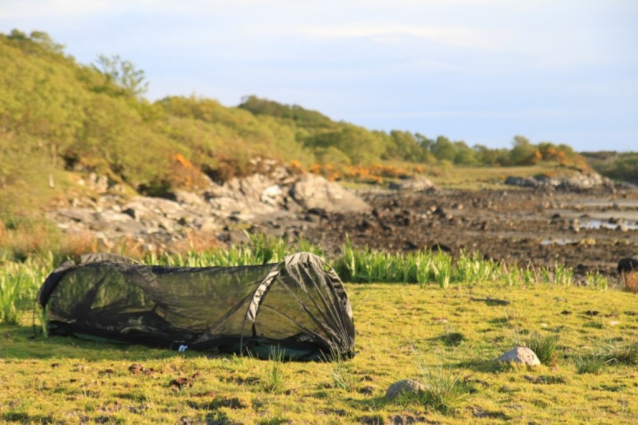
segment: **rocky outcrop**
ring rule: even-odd
[[[123,195],[101,193],[92,199],[74,199],[71,207],[51,211],[46,215],[65,232],[92,232],[96,238],[111,241],[117,240],[124,236],[145,242],[149,240],[173,241],[182,239],[190,232],[203,232],[220,234],[221,239],[230,241],[239,237],[232,229],[243,228],[247,225],[276,236],[283,236],[289,239],[302,236],[305,229],[318,223],[312,214],[317,211],[347,213],[367,212],[371,209],[366,202],[337,184],[315,175],[291,175],[276,168],[269,175],[257,174],[242,178],[233,178],[222,185],[210,182],[207,188],[199,193],[177,190],[172,195],[172,199],[142,196],[127,198]]]
[[[390,184],[390,189],[409,192],[419,192],[427,190],[434,188],[434,184],[430,180],[423,176],[419,176],[417,177],[408,179],[395,183]]]
[[[531,177],[520,177],[510,176],[505,179],[505,184],[522,187],[527,187],[541,189],[552,189],[568,191],[582,191],[594,189],[602,189],[615,190],[615,185],[613,181],[596,173],[582,173],[567,177],[559,177],[561,178],[543,176]]]
[[[330,182],[320,176],[308,174],[304,176],[291,187],[289,193],[296,202],[305,209],[321,209],[327,212],[350,213],[362,213],[371,211],[370,205],[352,193],[348,191],[336,183]]]

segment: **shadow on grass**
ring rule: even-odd
[[[46,424],[53,423],[53,418],[48,415],[29,415],[25,413],[21,412],[7,412],[0,415],[0,419],[5,423],[41,423]]]
[[[456,347],[460,345],[466,338],[462,333],[456,332],[447,333],[434,337],[427,339],[433,342],[440,342],[444,345],[450,347]]]
[[[443,367],[451,369],[465,369],[470,371],[486,373],[492,373],[496,374],[506,372],[510,372],[517,370],[517,366],[509,362],[505,362],[494,360],[471,359],[467,361],[443,364]]]
[[[437,420],[431,419],[433,415],[443,415],[450,418],[458,418],[465,404],[464,403],[446,408],[432,404],[427,398],[422,395],[405,395],[397,397],[391,401],[382,396],[370,398],[365,400],[352,400],[348,401],[349,406],[360,414],[352,418],[358,423],[369,424],[385,424],[389,423],[393,424],[428,423],[435,424],[442,423]],[[387,416],[373,413],[376,410],[382,410],[388,406],[398,406],[402,409],[402,413],[391,413]],[[367,414],[363,414],[360,412],[371,412]]]
[[[87,341],[76,337],[56,336],[45,337],[38,333],[35,337],[32,326],[20,326],[0,325],[0,358],[21,360],[32,359],[62,359],[107,360],[119,361],[118,360],[136,361],[171,358],[177,355],[188,357],[228,357],[228,355],[211,352],[204,352],[190,351],[179,353],[174,350],[158,348],[152,348],[142,345]]]

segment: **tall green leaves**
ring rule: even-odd
[[[17,303],[20,297],[19,285],[20,281],[17,279],[11,279],[6,276],[0,276],[0,323],[15,324],[17,323],[18,316],[17,309]]]

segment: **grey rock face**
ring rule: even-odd
[[[387,390],[385,396],[386,399],[391,400],[402,394],[407,393],[416,393],[425,389],[425,387],[419,382],[415,380],[410,379],[406,379],[397,382],[391,385]]]
[[[428,178],[421,176],[416,177],[402,181],[398,183],[394,183],[390,184],[390,189],[399,190],[399,191],[418,192],[423,191],[434,187],[434,185]]]
[[[505,183],[507,185],[526,187],[563,190],[568,191],[580,191],[594,189],[604,189],[615,190],[615,185],[613,181],[596,173],[583,173],[572,176],[560,178],[553,178],[541,176],[537,177],[520,177],[510,176],[506,178]]]
[[[245,220],[249,220],[254,219],[254,216],[272,213],[284,202],[281,189],[277,190],[278,186],[266,175],[256,174],[251,176],[239,179],[234,178],[227,182],[222,186],[217,186],[207,193],[212,213],[221,217],[229,217],[232,215],[239,215]]]
[[[211,183],[205,192],[201,194],[178,190],[174,192],[175,200],[142,196],[137,196],[131,199],[112,193],[101,194],[97,199],[75,199],[71,208],[48,211],[47,216],[66,232],[92,232],[97,239],[113,242],[124,236],[143,241],[159,241],[163,244],[181,240],[196,232],[216,233],[229,231],[237,222],[249,223],[253,228],[273,236],[301,237],[306,227],[316,225],[303,220],[303,210],[310,209],[342,213],[367,211],[371,209],[364,201],[335,183],[330,183],[322,177],[311,175],[290,175],[285,173],[286,169],[270,168],[270,175],[258,174],[243,178],[234,178],[222,185]],[[218,234],[221,240],[225,234]]]
[[[535,188],[540,186],[542,184],[535,179],[531,177],[524,177],[526,178],[520,177],[510,176],[506,178],[505,183],[507,185],[526,187],[531,187]]]
[[[317,208],[330,212],[350,213],[367,212],[371,211],[370,205],[355,195],[340,186],[339,184],[331,182],[320,176],[312,175],[304,175],[298,182],[294,184],[290,190],[290,194],[294,200],[306,209]]]
[[[508,351],[496,359],[497,361],[510,362],[533,366],[540,365],[541,363],[536,354],[530,349],[526,347],[517,347],[509,351]]]
[[[200,196],[198,194],[181,190],[176,190],[174,194],[177,203],[181,205],[201,206],[205,204],[205,200]]]

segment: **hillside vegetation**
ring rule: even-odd
[[[613,179],[626,181],[638,184],[638,152],[628,152],[602,151],[600,152],[584,152],[582,154],[588,164],[598,172]]]
[[[70,172],[95,172],[142,193],[156,194],[188,182],[193,183],[202,172],[215,180],[222,181],[234,175],[251,172],[250,159],[259,156],[274,159],[307,168],[314,164],[328,164],[335,167],[368,166],[379,163],[449,164],[499,166],[536,164],[542,161],[554,161],[568,166],[585,167],[581,157],[568,146],[549,143],[533,144],[521,136],[515,136],[512,149],[490,149],[484,146],[470,147],[462,141],[452,141],[442,135],[433,140],[418,133],[373,131],[345,122],[337,122],[318,112],[250,96],[243,99],[238,107],[225,107],[215,100],[193,96],[171,96],[151,103],[143,95],[148,85],[143,72],[122,58],[101,56],[91,65],[79,64],[44,32],[32,32],[29,36],[15,29],[8,35],[0,34],[0,187],[0,203],[3,209],[33,208],[64,192],[65,180]],[[176,171],[176,164],[184,166]]]

